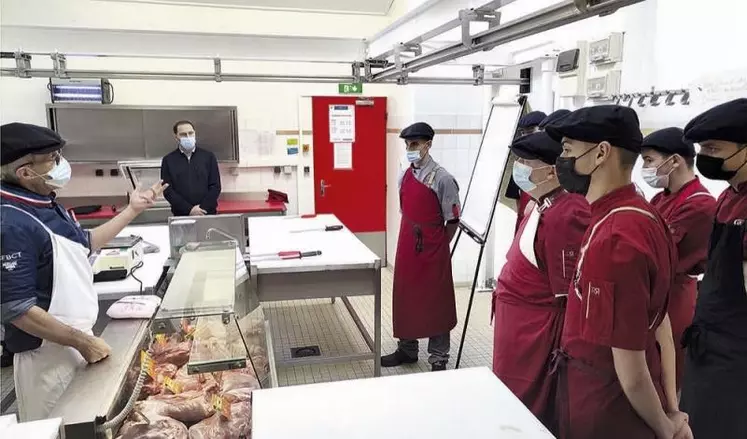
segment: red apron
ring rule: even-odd
[[[532,412],[548,429],[555,430],[554,408],[556,377],[548,374],[552,353],[559,345],[562,332],[565,297],[554,297],[547,273],[539,269],[535,259],[534,263],[527,258],[521,248],[522,237],[526,234],[532,253],[540,214],[535,208],[522,222],[507,255],[507,260],[498,279],[493,299],[494,327],[493,371],[501,380]]]
[[[676,355],[676,375],[677,389],[681,389],[681,382],[684,372],[685,350],[682,346],[682,337],[685,330],[693,322],[697,292],[697,278],[680,271],[688,268],[682,267],[682,263],[692,263],[681,259],[671,290],[668,311],[671,323]],[[689,202],[696,197],[707,197],[714,199],[707,190],[696,179],[681,189],[674,198],[668,199],[661,195],[652,199],[652,203],[668,223],[672,222],[677,211],[683,204]],[[680,258],[692,258],[692,255],[679,254]]]
[[[400,339],[420,339],[445,334],[456,326],[457,321],[449,242],[439,200],[435,192],[416,178],[411,167],[404,175],[400,192],[400,201],[402,217],[396,255],[393,288],[393,336]]]

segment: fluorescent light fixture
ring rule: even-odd
[[[110,104],[113,100],[113,88],[107,79],[90,80],[51,78],[48,86],[52,103],[87,103]]]

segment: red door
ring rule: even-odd
[[[384,235],[386,228],[386,98],[326,97],[312,97],[312,108],[315,202],[315,210],[317,214],[331,213],[337,216],[350,230],[358,235]]]

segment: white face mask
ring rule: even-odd
[[[659,169],[671,160],[673,160],[674,155],[663,162],[658,166],[654,167],[642,168],[641,171],[641,176],[646,183],[650,186],[654,188],[667,188],[669,185],[670,175],[674,168],[668,173],[665,175],[657,175]]]
[[[60,157],[59,162],[50,171],[43,175],[37,174],[36,175],[44,180],[45,184],[53,188],[58,189],[62,188],[70,181],[72,172],[70,164],[64,157]]]

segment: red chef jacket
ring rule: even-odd
[[[561,346],[567,360],[563,366],[559,392],[561,407],[561,438],[584,439],[655,439],[655,434],[635,411],[624,394],[615,372],[611,347],[645,352],[651,376],[664,408],[665,403],[660,356],[654,334],[666,313],[676,260],[676,251],[664,221],[652,206],[636,193],[635,187],[631,184],[611,192],[591,205],[592,220],[583,241],[574,278],[570,286]]]
[[[561,190],[550,197],[549,203],[544,203],[541,209],[535,208],[524,218],[507,256],[507,260],[498,278],[494,298],[494,336],[493,371],[545,426],[554,429],[555,376],[548,375],[551,354],[559,345],[568,286],[575,270],[575,264],[582,238],[590,220],[589,206],[584,197]]]
[[[677,357],[677,388],[681,388],[681,379],[684,372],[684,359],[685,351],[682,347],[682,334],[691,323],[694,315],[697,290],[697,276],[703,273],[707,262],[709,238],[715,214],[716,200],[700,182],[698,177],[686,184],[676,193],[665,191],[658,193],[651,201],[667,223],[678,251],[678,260],[675,281],[670,295],[669,310]]]
[[[720,196],[717,203],[719,207],[716,220],[721,223],[728,223],[732,222],[736,219],[742,219],[747,217],[747,182],[739,185],[736,189],[731,186],[724,190]],[[745,236],[744,243],[745,254],[747,258],[747,236]]]

